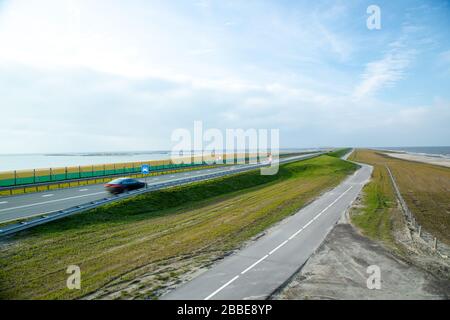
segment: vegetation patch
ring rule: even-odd
[[[356,169],[356,165],[333,157],[322,156],[315,158],[282,165],[277,176],[261,176],[258,170],[237,175],[149,193],[107,205],[73,216],[28,230],[7,239],[1,244],[0,259],[0,299],[66,299],[79,298],[103,290],[107,292],[112,287],[131,281],[135,287],[119,291],[119,298],[155,298],[161,286],[170,281],[180,281],[179,277],[191,270],[193,265],[204,266],[229,251],[237,248],[244,242],[297,210],[326,190],[336,185]],[[78,265],[81,270],[81,290],[67,290],[66,285],[67,276],[66,271],[69,265]]]
[[[349,152],[351,151],[351,148],[343,148],[341,149],[340,149],[327,153],[327,155],[338,158],[341,158]]]
[[[364,207],[363,214],[353,216],[352,221],[368,235],[374,238],[392,242],[392,231],[398,212],[396,200],[392,185],[386,167],[389,167],[404,199],[419,223],[429,232],[446,244],[450,244],[450,235],[448,231],[450,227],[450,168],[392,158],[372,150],[357,150],[353,152],[349,159],[373,165],[374,169],[371,182],[364,188]]]

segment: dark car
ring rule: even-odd
[[[145,183],[135,179],[129,178],[118,178],[107,183],[105,186],[106,191],[115,194],[121,193],[127,191],[133,190],[145,187],[146,185]]]

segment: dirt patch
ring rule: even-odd
[[[439,278],[406,260],[395,255],[381,245],[359,234],[349,223],[339,223],[331,232],[323,243],[298,274],[297,273],[287,285],[274,295],[273,299],[447,299],[450,295],[450,281],[446,281]],[[381,271],[381,290],[371,290],[367,288],[367,266],[378,265]]]

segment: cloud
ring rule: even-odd
[[[358,84],[353,93],[354,97],[359,100],[365,97],[373,95],[382,89],[388,87],[393,87],[396,83],[404,78],[406,69],[409,67],[415,55],[415,50],[406,48],[408,47],[401,41],[397,41],[390,44],[388,52],[379,60],[372,61],[366,64],[365,70],[362,76],[362,81]]]
[[[422,85],[419,75],[435,80],[432,72],[423,74],[428,59],[415,59],[426,44],[410,36],[419,30],[400,23],[398,30],[373,33],[367,38],[364,19],[350,19],[365,15],[365,8],[345,2],[330,7],[328,2],[224,2],[166,2],[78,1],[81,25],[67,17],[70,8],[64,0],[44,1],[35,2],[17,1],[7,3],[0,12],[0,109],[2,118],[7,119],[0,128],[0,135],[5,136],[1,152],[39,152],[162,149],[170,148],[171,130],[182,127],[190,129],[195,119],[204,121],[205,127],[224,128],[280,128],[282,145],[287,147],[325,145],[382,144],[393,135],[399,138],[398,143],[414,139],[413,129],[423,133],[423,141],[437,141],[450,131],[443,121],[450,121],[446,102],[440,107],[433,106],[433,97],[441,95],[447,102],[445,78],[431,89]],[[401,79],[407,83],[423,99],[420,103],[410,98],[410,91],[395,88],[396,101],[377,95],[383,88],[394,87]],[[444,127],[438,135],[433,123]],[[422,70],[414,69],[419,62]],[[439,47],[439,53],[449,49]]]

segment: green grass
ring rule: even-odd
[[[386,156],[377,151],[356,149],[349,159],[370,164],[374,167],[373,181],[370,183],[379,186],[370,192],[378,195],[379,199],[388,199],[387,203],[383,204],[383,201],[378,201],[380,210],[373,211],[374,219],[383,219],[387,231],[388,219],[390,216],[391,222],[390,228],[397,231],[396,222],[400,223],[401,217],[401,212],[397,207],[393,190],[386,167],[389,167],[393,175],[403,197],[409,208],[420,225],[428,232],[437,237],[439,241],[450,244],[450,234],[448,231],[450,227],[450,168],[442,167],[429,164],[402,160]],[[375,196],[370,196],[368,199],[369,208],[374,201]],[[377,217],[381,211],[382,217]],[[384,225],[380,222],[380,226]]]
[[[155,275],[155,279],[145,284],[147,295],[153,297],[154,291],[171,278],[171,271],[179,275],[180,270],[189,270],[194,263],[204,264],[233,249],[270,226],[296,211],[324,191],[336,185],[346,176],[356,169],[356,165],[328,156],[322,156],[313,159],[282,165],[278,174],[273,176],[260,176],[259,171],[249,172],[214,180],[150,193],[111,204],[29,230],[10,238],[0,251],[0,299],[69,299],[81,297],[113,283],[136,279],[143,275]],[[82,277],[82,290],[65,289],[66,269],[70,264],[80,265]]]
[[[392,247],[395,247],[395,242],[392,234],[393,228],[393,210],[395,210],[396,202],[386,169],[379,167],[375,167],[372,176],[371,182],[366,185],[363,190],[363,201],[364,207],[359,211],[353,211],[351,217],[352,223],[362,230],[363,234],[375,240],[379,240]]]
[[[350,148],[344,148],[340,149],[327,153],[327,155],[338,158],[340,158],[344,156],[346,154],[352,149]]]

